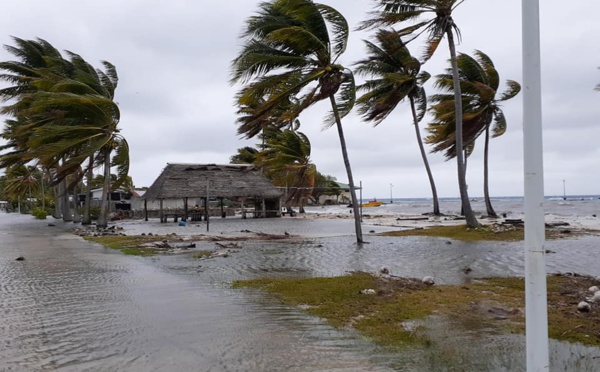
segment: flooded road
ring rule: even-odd
[[[33,221],[31,217],[0,214],[0,371],[56,370],[67,371],[308,371],[390,371],[385,365],[377,365],[378,354],[370,344],[351,332],[336,331],[319,321],[277,304],[255,299],[259,295],[230,290],[227,286],[193,280],[188,276],[166,271],[147,259],[128,256],[83,241],[78,237],[60,231],[67,227],[60,222],[51,222],[58,226],[48,227],[48,221]],[[26,261],[14,261],[21,254]]]
[[[501,338],[478,332],[458,334],[450,325],[438,324],[433,339],[437,346],[428,350],[411,350],[395,353],[378,348],[351,330],[337,330],[295,309],[287,307],[254,291],[231,289],[229,284],[233,279],[270,275],[302,276],[337,275],[354,270],[375,270],[385,264],[396,275],[417,276],[434,274],[443,282],[462,281],[460,267],[469,264],[475,274],[518,274],[522,268],[520,251],[509,243],[484,249],[456,243],[449,246],[442,240],[408,239],[401,245],[389,238],[370,238],[371,243],[360,249],[346,233],[347,223],[325,223],[327,235],[290,243],[272,242],[245,242],[227,258],[197,261],[187,254],[149,258],[132,257],[85,241],[64,231],[76,225],[53,220],[37,221],[28,216],[0,214],[0,371],[341,371],[524,371],[524,339],[520,336]],[[595,268],[582,258],[597,241],[582,239],[575,244],[564,241],[551,242],[556,254],[549,256],[549,266],[557,271],[574,271],[592,274]],[[595,371],[594,356],[600,356],[600,350],[552,342],[553,371]],[[278,220],[286,230],[318,231],[317,225],[299,220],[291,227]],[[134,222],[124,226],[128,232],[156,227]],[[211,229],[238,229],[234,222],[220,226],[217,219]],[[250,229],[260,232],[262,222],[251,221]],[[213,242],[198,249],[215,249]],[[163,225],[165,230],[177,227]],[[20,255],[25,261],[14,261]]]

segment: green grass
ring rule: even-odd
[[[160,249],[141,247],[141,244],[159,241],[167,240],[167,237],[163,236],[147,236],[138,235],[134,236],[100,236],[96,237],[92,236],[85,236],[84,240],[92,241],[103,245],[108,248],[119,250],[125,254],[140,256],[152,256],[160,253]]]
[[[360,273],[341,277],[296,279],[261,279],[234,282],[234,287],[257,288],[266,291],[290,306],[302,306],[309,314],[324,318],[334,327],[352,326],[377,343],[383,345],[397,347],[412,344],[428,344],[422,332],[404,328],[403,322],[417,321],[434,314],[448,317],[456,326],[489,328],[506,333],[524,333],[524,282],[522,278],[491,278],[466,286],[426,286],[415,280],[404,279],[385,281],[368,274]],[[552,338],[596,346],[600,346],[600,315],[598,311],[587,314],[577,314],[575,297],[564,296],[575,288],[587,289],[591,282],[591,278],[579,277],[575,283],[573,278],[554,276],[548,278],[550,334]],[[490,310],[497,307],[516,310],[506,319],[497,319],[490,315]],[[374,288],[378,293],[374,295],[359,294],[360,289]]]
[[[491,226],[481,225],[476,228],[469,228],[465,225],[454,225],[452,226],[436,226],[419,229],[397,231],[387,232],[379,234],[385,236],[418,236],[441,237],[463,241],[520,241],[524,239],[524,231],[523,227],[515,227],[509,226],[506,231],[495,232]],[[560,230],[552,229],[546,229],[546,237],[549,239],[554,239],[565,236]],[[571,234],[576,236],[576,233]]]
[[[195,251],[192,256],[193,258],[197,259],[206,258],[211,256],[213,252],[211,251]]]

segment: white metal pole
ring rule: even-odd
[[[547,308],[546,268],[544,243],[545,239],[543,173],[542,113],[541,98],[541,67],[540,42],[539,0],[522,0],[523,66],[523,83],[524,87],[523,108],[524,158],[524,183],[525,243],[525,279],[526,313],[526,338],[527,372],[549,371],[548,323]]]

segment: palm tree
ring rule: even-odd
[[[101,217],[97,225],[104,228],[107,224],[108,194],[110,187],[110,165],[118,165],[118,183],[126,180],[129,165],[128,146],[117,127],[119,120],[119,108],[113,100],[118,79],[115,67],[106,61],[102,62],[105,70],[95,69],[78,55],[67,51],[70,59],[66,60],[45,40],[27,41],[15,38],[18,47],[6,47],[22,61],[1,63],[0,68],[8,72],[0,76],[4,81],[13,82],[13,86],[0,90],[0,95],[4,100],[13,99],[15,103],[3,107],[2,112],[14,116],[21,125],[3,132],[3,136],[15,139],[10,143],[14,151],[2,156],[0,165],[7,161],[17,161],[19,154],[22,162],[37,159],[48,168],[55,168],[56,182],[70,177],[74,185],[86,174],[91,175],[91,168],[104,164],[106,174]],[[87,169],[83,172],[79,172],[80,167],[87,159]],[[116,155],[111,163],[111,155],[114,151]],[[17,139],[28,138],[24,142]]]
[[[251,109],[244,117],[244,122],[247,126],[258,125],[266,119],[278,118],[280,123],[288,123],[293,120],[305,109],[319,101],[329,99],[333,111],[326,117],[325,126],[336,125],[351,191],[357,242],[363,243],[358,204],[341,119],[350,112],[354,104],[355,94],[355,86],[352,72],[336,62],[346,49],[349,31],[346,19],[334,8],[307,0],[274,0],[260,4],[258,14],[248,19],[242,36],[245,40],[244,46],[238,57],[232,62],[232,82],[246,84],[236,97],[239,108],[250,107]]]
[[[230,164],[251,164],[255,161],[259,151],[255,148],[248,146],[238,149],[236,154],[230,157]]]
[[[34,166],[15,165],[6,169],[5,190],[6,195],[10,196],[12,200],[16,199],[26,201],[27,211],[29,212],[33,209],[32,205],[34,198],[38,198],[40,194],[41,174],[38,168]]]
[[[379,26],[391,26],[401,22],[409,25],[398,31],[400,36],[410,36],[409,43],[423,33],[427,33],[427,41],[423,58],[425,62],[432,57],[444,36],[447,38],[453,75],[455,83],[454,89],[455,93],[455,111],[457,115],[456,137],[455,139],[457,148],[463,148],[462,109],[461,95],[456,58],[455,35],[460,41],[460,31],[454,21],[452,15],[455,8],[465,0],[375,0],[377,10],[371,13],[372,18],[362,23],[361,28],[364,29]],[[472,227],[478,226],[478,222],[472,210],[468,194],[466,180],[466,171],[462,152],[458,152],[456,157],[457,161],[459,189],[467,226]],[[430,15],[433,17],[427,19],[422,18]]]
[[[489,216],[497,217],[489,197],[488,174],[489,142],[491,130],[493,139],[505,133],[507,124],[504,114],[500,107],[501,103],[515,97],[521,90],[520,84],[512,80],[506,80],[508,89],[497,98],[500,82],[499,75],[491,59],[483,52],[476,50],[474,58],[466,54],[460,54],[457,59],[459,71],[463,108],[463,121],[465,150],[472,149],[475,141],[481,134],[485,133],[484,160],[484,194],[487,212]],[[446,73],[436,77],[436,86],[448,94],[432,95],[434,121],[428,129],[432,135],[427,138],[428,143],[434,144],[433,152],[445,151],[446,159],[456,156],[457,150],[454,131],[456,124],[454,86],[453,77],[449,68]]]
[[[366,92],[357,99],[358,110],[366,122],[373,122],[375,126],[381,123],[404,99],[408,99],[411,109],[416,136],[423,162],[428,176],[433,198],[433,215],[440,215],[438,198],[435,184],[424,147],[419,128],[419,124],[426,112],[427,100],[423,84],[431,77],[426,71],[420,72],[421,64],[416,58],[412,57],[399,35],[396,31],[379,30],[376,35],[378,45],[366,40],[368,58],[358,62],[357,73],[374,77],[358,87],[357,90]]]
[[[256,163],[263,168],[265,175],[277,186],[286,187],[287,193],[285,202],[288,207],[291,204],[299,205],[301,209],[305,202],[310,196],[315,183],[316,173],[317,175],[316,167],[311,161],[310,157],[311,149],[310,141],[305,134],[288,129],[281,131],[277,129],[270,129],[263,150],[259,152]]]
[[[11,150],[0,155],[0,167],[4,168],[19,164],[26,164],[35,159],[31,154],[27,145],[27,141],[31,135],[32,130],[44,123],[38,122],[32,122],[23,116],[19,114],[19,110],[29,107],[33,100],[28,96],[40,88],[32,81],[43,73],[54,71],[58,74],[67,74],[69,70],[64,68],[63,59],[59,51],[46,41],[42,39],[28,40],[13,37],[16,46],[5,45],[5,49],[20,60],[14,61],[0,62],[0,70],[5,71],[0,75],[0,79],[13,85],[0,90],[1,101],[17,101],[12,105],[3,107],[1,113],[13,115],[17,120],[7,120],[5,129],[1,136],[9,141],[1,150]],[[63,216],[67,219],[66,214],[63,210]],[[62,189],[66,189],[66,185],[62,185]],[[59,218],[60,213],[56,213]]]

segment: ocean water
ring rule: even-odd
[[[586,217],[600,214],[600,195],[579,195],[573,196],[569,195],[565,197],[559,196],[546,196],[544,202],[544,210],[546,214],[567,217]],[[373,207],[363,208],[363,214],[392,215],[417,215],[431,212],[433,207],[432,198],[395,198],[391,199],[377,199],[385,203],[379,207]],[[498,215],[506,214],[508,218],[518,218],[523,216],[524,198],[520,196],[512,197],[491,197],[491,203]],[[440,212],[447,215],[459,215],[461,208],[460,198],[439,198]],[[346,205],[321,207],[317,206],[308,208],[307,212],[324,213],[348,213]],[[471,198],[471,206],[477,215],[487,215],[484,198]]]

